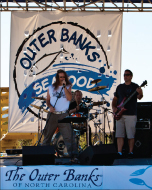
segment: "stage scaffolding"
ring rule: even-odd
[[[107,12],[152,12],[152,0],[75,0],[62,0],[64,1],[58,0],[9,0],[1,0],[0,3],[0,11],[34,11],[32,10],[39,11],[52,11],[57,10],[65,12],[76,11],[86,11]]]

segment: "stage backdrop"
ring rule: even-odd
[[[54,77],[58,69],[64,69],[67,73],[73,85],[72,90],[74,91],[78,89],[82,91],[84,96],[91,97],[93,101],[100,101],[103,97],[108,103],[102,106],[111,110],[111,101],[116,87],[120,82],[121,55],[122,33],[122,13],[106,13],[70,12],[66,13],[56,11],[48,12],[27,12],[12,12],[11,23],[11,35],[10,76],[9,119],[9,132],[38,132],[38,117],[39,107],[44,104],[46,110],[47,108],[44,102],[36,97],[42,97],[46,98],[46,94],[48,85],[54,82]],[[97,79],[102,79],[97,85],[102,86],[106,86],[106,88],[100,90],[101,95],[96,91],[87,91],[90,89],[96,87],[96,84],[91,84],[91,81]],[[108,111],[106,119],[106,123],[109,119],[110,127],[113,128],[113,115]],[[91,109],[90,112],[94,112],[98,109],[100,113],[105,109],[96,106]],[[100,114],[97,119],[100,119],[102,123],[101,128],[103,127],[103,114]],[[43,127],[45,123],[46,114],[44,111],[43,116]],[[109,131],[108,125],[106,125],[107,131]],[[37,107],[36,109],[33,105]]]

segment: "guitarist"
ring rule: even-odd
[[[125,135],[127,135],[129,148],[128,158],[132,158],[133,156],[134,139],[135,133],[135,128],[137,120],[137,99],[139,99],[139,100],[143,97],[143,93],[141,88],[135,83],[131,82],[132,80],[133,74],[130,70],[126,69],[124,73],[124,79],[125,83],[118,85],[114,94],[114,97],[112,103],[112,107],[113,111],[116,115],[117,112],[116,121],[116,134],[117,142],[118,154],[118,158],[122,158],[122,147],[123,149]],[[119,114],[118,105],[121,104],[124,99],[125,98],[129,98],[129,96],[135,92],[136,91],[135,95],[126,103],[124,107],[125,109],[121,117]]]

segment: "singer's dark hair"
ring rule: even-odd
[[[56,91],[60,83],[59,80],[59,73],[64,73],[65,77],[66,85],[71,85],[73,84],[69,81],[67,73],[63,70],[61,69],[60,68],[57,72],[56,76],[56,80],[53,84],[53,86],[56,88],[54,88]]]

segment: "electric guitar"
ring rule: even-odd
[[[119,120],[121,117],[124,111],[128,109],[126,109],[124,108],[125,104],[135,95],[137,91],[135,91],[129,96],[130,97],[126,99],[126,96],[122,101],[117,107],[117,111],[118,112],[114,113],[114,118],[117,120]],[[147,81],[146,80],[138,87],[140,88],[141,87],[145,87],[143,86],[147,85]]]

